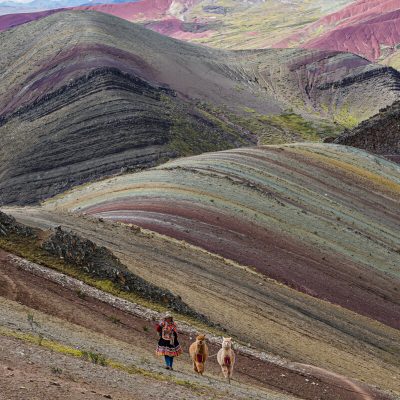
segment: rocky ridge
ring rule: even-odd
[[[334,143],[355,147],[369,151],[376,154],[384,156],[395,161],[400,161],[400,102],[397,101],[392,105],[380,110],[378,114],[363,122],[355,128],[351,130],[347,130],[340,136],[334,140]]]
[[[15,218],[0,211],[0,236],[7,236],[13,234],[24,236],[33,236],[34,234],[33,229],[17,222]]]

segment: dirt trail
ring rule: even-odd
[[[374,400],[374,397],[363,388],[360,384],[356,383],[349,379],[345,377],[335,373],[325,370],[321,368],[309,365],[304,364],[300,365],[307,370],[317,374],[317,375],[322,377],[331,378],[335,382],[342,385],[343,387],[347,387],[349,391],[353,392],[355,396],[362,400]]]
[[[154,349],[156,338],[153,325],[154,312],[135,306],[131,309],[121,309],[113,296],[103,294],[103,298],[93,297],[95,289],[50,270],[45,277],[46,267],[35,271],[35,264],[31,264],[30,272],[14,257],[0,250],[0,297],[0,325],[25,332],[32,332],[32,327],[27,319],[27,314],[32,313],[39,326],[38,331],[42,335],[73,347],[87,348],[128,364],[134,364],[153,372],[165,374],[160,365],[160,360],[154,357]],[[326,380],[330,373],[323,374],[303,371],[269,362],[247,354],[239,354],[234,386],[230,387],[232,398],[254,398],[289,399],[292,395],[305,399],[358,399],[343,383],[341,378]],[[207,380],[196,378],[192,373],[188,356],[177,360],[178,377],[194,384],[210,386],[216,390],[229,390],[222,380],[215,358],[211,359],[207,369]],[[193,339],[193,334],[181,333],[180,338],[185,350]],[[361,400],[384,399],[387,397],[373,392],[373,397]],[[214,354],[219,347],[211,344],[209,353]],[[68,366],[69,373],[76,373],[75,369]],[[125,398],[123,393],[116,398]],[[268,391],[260,395],[259,390]],[[95,373],[92,379],[98,379]],[[277,392],[274,396],[270,390]],[[182,325],[183,331],[188,328]],[[75,390],[71,386],[70,393]],[[10,301],[5,298],[19,301]]]

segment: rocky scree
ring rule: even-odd
[[[34,231],[30,228],[18,223],[15,218],[4,213],[0,211],[0,236],[7,236],[11,234],[16,234],[20,236],[24,236],[28,237],[30,236],[34,236]]]

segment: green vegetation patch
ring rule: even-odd
[[[311,142],[320,142],[324,137],[336,136],[343,130],[343,126],[326,120],[315,120],[311,121],[306,119],[302,116],[291,111],[286,112],[278,115],[267,115],[259,114],[255,109],[248,107],[243,107],[240,113],[235,113],[223,107],[215,107],[203,102],[197,106],[207,115],[207,119],[212,120],[223,131],[232,135],[237,135],[239,143],[244,137],[251,144],[273,145],[280,144],[306,141]]]
[[[348,105],[344,105],[343,107],[338,110],[335,114],[334,119],[337,123],[346,128],[353,128],[359,124],[360,120],[355,117],[350,111],[350,109]]]
[[[293,138],[298,138],[305,141],[311,141],[315,142],[320,140],[320,136],[318,131],[314,124],[306,120],[301,116],[292,112],[282,114],[270,116],[264,116],[260,117],[261,120],[270,123],[272,127],[282,132],[283,137],[293,136]],[[268,134],[261,137],[262,144],[270,144],[269,136]]]
[[[163,103],[169,108],[172,125],[170,129],[170,139],[169,146],[170,150],[177,152],[180,156],[187,156],[199,154],[206,152],[225,150],[249,144],[248,138],[242,136],[240,130],[231,125],[227,124],[217,113],[213,113],[211,108],[200,102],[189,109],[183,105],[172,101],[168,96],[163,96]]]

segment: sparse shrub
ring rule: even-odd
[[[107,361],[105,356],[101,354],[89,351],[83,350],[81,352],[81,357],[85,360],[90,362],[94,364],[103,366],[107,365]]]
[[[51,372],[54,374],[60,375],[62,373],[62,369],[58,368],[59,367],[52,366],[51,368]]]
[[[40,326],[40,324],[36,321],[35,321],[33,313],[28,313],[27,315],[27,319],[31,327],[32,331],[36,332],[36,328],[39,328]]]
[[[140,361],[142,365],[143,364],[148,364],[149,362],[149,360],[145,357],[141,357]]]
[[[37,344],[40,346],[42,346],[43,340],[44,338],[42,333],[38,332],[38,328],[40,328],[40,324],[36,321],[35,321],[33,313],[28,313],[27,315],[27,319],[33,333],[37,334]]]
[[[40,333],[39,332],[38,339],[38,345],[41,346],[42,346],[43,340],[44,338],[42,334]]]
[[[117,324],[121,323],[121,321],[118,317],[114,316],[108,316],[108,318],[112,323]]]
[[[77,292],[76,293],[79,298],[83,300],[87,299],[86,298],[86,294],[82,291],[79,289],[75,291]]]

